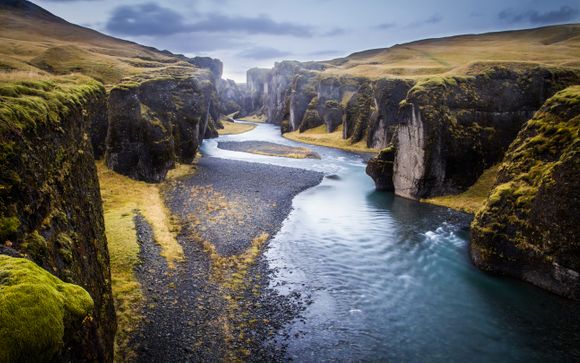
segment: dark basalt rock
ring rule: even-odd
[[[217,81],[217,91],[220,101],[222,114],[227,115],[237,113],[237,117],[239,117],[247,115],[253,111],[251,97],[248,89],[245,84],[238,85],[231,79],[225,80],[221,79]]]
[[[518,135],[507,151],[494,188],[484,206],[477,214],[472,224],[470,251],[473,262],[482,270],[516,277],[561,295],[580,300],[580,226],[577,213],[580,207],[580,86],[575,86],[558,93],[547,101]]]
[[[66,88],[60,90],[58,82],[23,82],[19,87],[19,94],[5,99],[0,95],[4,113],[0,113],[1,124],[5,126],[0,129],[0,253],[29,259],[63,281],[81,286],[89,293],[94,303],[93,313],[81,325],[73,327],[65,324],[64,346],[46,348],[57,351],[51,360],[62,361],[112,361],[116,322],[112,296],[108,253],[99,185],[91,141],[88,135],[91,125],[99,122],[106,107],[105,88],[89,78],[65,78],[64,83],[74,79],[75,85],[67,84]],[[16,97],[27,100],[25,113],[20,113],[19,104],[13,101]],[[29,115],[28,123],[16,126],[24,117],[9,119],[10,115]],[[37,360],[30,351],[24,353],[28,360]]]
[[[539,109],[545,100],[559,90],[578,81],[578,77],[574,72],[557,69],[552,70],[534,66],[510,68],[492,64],[486,71],[475,76],[440,78],[432,78],[414,86],[401,106],[397,137],[397,151],[394,180],[396,192],[400,196],[415,199],[462,192],[472,185],[486,168],[500,161],[506,149],[515,138],[522,125]]]
[[[382,150],[377,156],[370,159],[367,164],[366,171],[367,175],[372,177],[378,190],[392,192],[394,191],[393,176],[393,167],[395,154],[395,150],[394,146],[391,146]]]
[[[217,131],[214,122],[219,116],[219,101],[212,81],[191,76],[155,79],[139,83],[119,86],[111,90],[109,98],[109,129],[107,139],[106,163],[112,170],[135,179],[151,182],[158,182],[163,180],[170,169],[174,167],[175,162],[191,163],[204,137],[217,137]]]

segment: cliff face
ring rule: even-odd
[[[109,258],[105,236],[99,188],[89,131],[106,107],[104,87],[89,78],[70,76],[46,81],[0,82],[0,249],[0,253],[16,257],[26,257],[65,282],[79,285],[87,291],[94,302],[94,310],[85,303],[86,312],[78,312],[74,321],[63,321],[65,334],[58,333],[52,341],[58,346],[36,345],[37,350],[27,346],[27,359],[51,360],[45,354],[50,350],[53,359],[76,361],[112,361],[113,341],[116,327],[110,281]],[[18,307],[33,312],[41,302],[31,301]],[[11,291],[17,296],[18,285],[16,281]],[[47,319],[54,319],[51,311],[46,311]],[[24,294],[31,299],[36,295]]]
[[[485,205],[477,214],[473,222],[470,252],[474,263],[483,270],[517,277],[559,294],[580,300],[580,227],[577,216],[580,204],[580,86],[574,86],[561,91],[547,101],[527,124],[510,146],[501,165],[496,184]]]
[[[105,157],[107,166],[117,172],[139,180],[158,182],[164,179],[169,169],[173,168],[176,161],[184,163],[191,163],[204,137],[218,137],[214,122],[219,118],[219,101],[213,81],[208,77],[175,75],[141,81],[129,82],[116,87],[110,91],[108,110],[109,114],[109,128],[107,138],[107,149]]]
[[[369,147],[380,148],[386,147],[391,143],[396,130],[395,126],[399,121],[398,114],[399,102],[403,100],[414,82],[409,80],[395,79],[384,79],[372,80],[362,77],[340,76],[331,76],[321,73],[327,66],[320,63],[303,63],[292,61],[285,61],[276,64],[272,70],[248,70],[248,84],[252,99],[253,111],[263,112],[267,117],[268,122],[282,125],[283,132],[297,130],[304,131],[324,124],[329,132],[334,132],[341,124],[343,128],[343,138],[350,139],[353,143],[364,140]]]
[[[245,116],[253,110],[251,97],[247,87],[245,84],[236,85],[235,81],[229,79],[227,80],[219,79],[217,82],[217,92],[219,96],[222,114],[228,115],[239,112],[239,115]]]
[[[557,91],[579,80],[575,73],[558,69],[552,70],[539,67],[516,68],[501,66],[490,66],[486,71],[473,76],[442,78],[433,78],[415,85],[409,92],[399,111],[399,123],[396,140],[397,150],[394,166],[394,184],[397,195],[415,199],[461,192],[473,184],[486,168],[501,160],[503,154],[522,126],[542,104],[545,100]]]

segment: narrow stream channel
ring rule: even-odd
[[[266,254],[270,265],[279,271],[272,282],[283,294],[296,291],[313,299],[303,316],[290,327],[289,356],[299,361],[484,361],[578,361],[580,357],[580,305],[521,282],[487,275],[474,268],[469,261],[467,250],[469,232],[465,227],[465,216],[446,209],[422,204],[375,191],[372,180],[365,174],[362,158],[354,154],[327,148],[307,145],[322,156],[321,160],[268,157],[218,149],[216,140],[207,140],[202,147],[203,155],[316,170],[328,175],[321,184],[298,195],[293,202],[294,209],[279,232],[272,240]],[[262,140],[293,146],[305,145],[281,138],[278,127],[260,123],[253,131],[239,135],[221,136],[218,141]]]

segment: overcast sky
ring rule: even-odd
[[[580,18],[579,0],[464,0],[460,1],[442,0],[434,1],[400,0],[394,1],[382,0],[214,0],[32,0],[38,5],[71,22],[92,28],[107,34],[178,53],[216,57],[224,61],[224,78],[231,78],[238,82],[245,82],[245,71],[252,67],[272,67],[275,61],[286,59],[307,60],[319,60],[337,58],[361,50],[386,47],[396,44],[424,38],[459,34],[534,27],[552,24],[578,22]]]

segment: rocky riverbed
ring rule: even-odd
[[[284,360],[285,354],[283,342],[274,344],[270,339],[290,321],[299,318],[300,312],[308,301],[308,296],[293,294],[282,296],[269,287],[269,277],[273,272],[262,256],[270,238],[276,233],[292,208],[292,198],[301,191],[320,183],[323,174],[304,170],[206,157],[200,160],[195,174],[168,182],[164,190],[167,205],[182,227],[177,240],[183,247],[186,259],[172,270],[159,255],[159,247],[154,243],[152,231],[145,220],[139,216],[135,218],[143,262],[136,272],[146,296],[143,326],[133,338],[133,346],[139,361],[162,361],[271,360]]]

